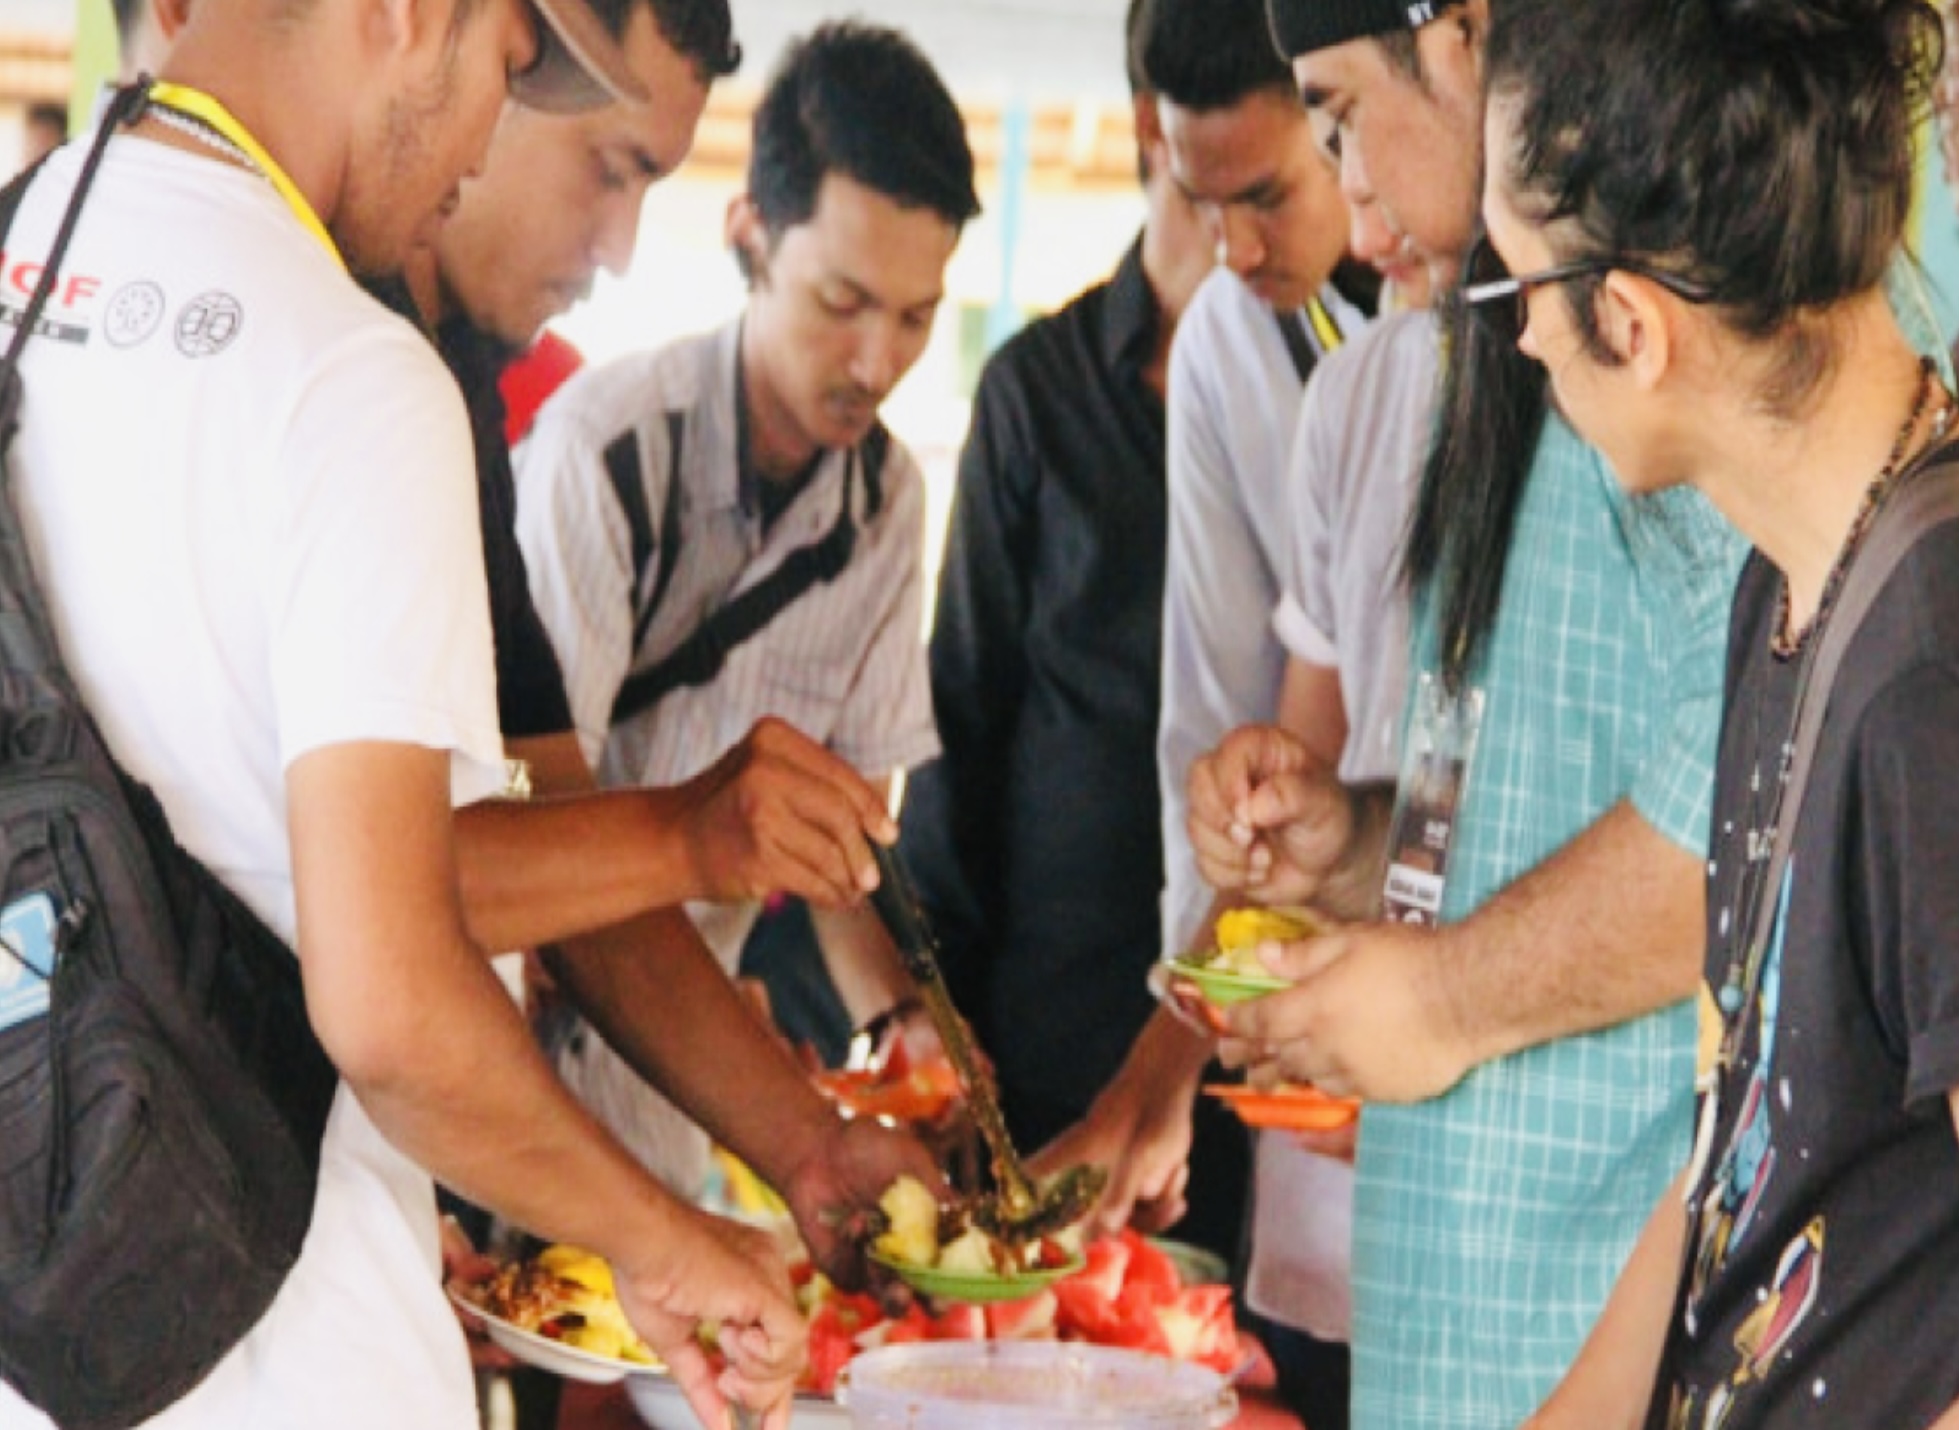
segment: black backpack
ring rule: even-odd
[[[291,950],[174,841],[158,801],[114,763],[61,661],[11,502],[5,465],[22,401],[18,357],[38,323],[109,135],[142,111],[146,86],[121,91],[103,120],[40,280],[0,365],[0,1376],[66,1430],[120,1430],[162,1411],[196,1386],[263,1315],[296,1258],[312,1216],[321,1142],[337,1079],[306,1018],[298,963]],[[26,188],[26,175],[0,194],[0,241]]]

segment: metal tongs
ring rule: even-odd
[[[1084,1164],[1067,1169],[1037,1189],[1012,1144],[1005,1127],[991,1070],[977,1057],[966,1026],[951,1001],[938,960],[937,943],[915,887],[895,849],[872,843],[881,881],[871,896],[872,904],[902,956],[965,1093],[975,1123],[988,1148],[995,1189],[991,1204],[980,1209],[980,1217],[997,1233],[1024,1239],[1059,1231],[1081,1219],[1095,1204],[1108,1180],[1105,1168]]]

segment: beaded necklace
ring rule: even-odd
[[[1777,660],[1793,659],[1826,622],[1853,559],[1901,465],[1910,441],[1926,412],[1935,389],[1945,398],[1934,361],[1926,356],[1920,360],[1917,394],[1912,408],[1899,429],[1885,462],[1867,488],[1828,576],[1816,610],[1800,630],[1791,630],[1791,596],[1786,575],[1781,584],[1777,618],[1770,647]],[[1942,401],[1932,441],[1942,436],[1951,415],[1951,402],[1947,399]]]
[[[268,181],[296,218],[344,271],[345,265],[336,244],[304,193],[244,125],[215,97],[186,85],[145,79],[150,85],[145,113],[243,165]]]
[[[198,141],[242,167],[256,174],[263,174],[259,167],[243,149],[201,119],[160,103],[152,103],[147,111],[149,116],[161,124]]]
[[[1777,754],[1766,824],[1754,819],[1763,781],[1759,765],[1752,778],[1745,862],[1729,912],[1733,933],[1726,978],[1716,997],[1725,1024],[1719,1065],[1731,1067],[1739,1054],[1746,1009],[1755,996],[1770,930],[1752,927],[1771,850],[1757,847],[1757,831],[1777,829],[1794,751],[1794,738],[1805,702],[1811,695],[1808,669],[1855,555],[1892,488],[1936,391],[1940,401],[1925,446],[1934,447],[1942,440],[1953,417],[1954,401],[1944,390],[1932,358],[1922,358],[1916,399],[1882,467],[1867,488],[1828,577],[1815,613],[1799,632],[1789,631],[1790,601],[1787,577],[1782,580],[1771,652],[1779,662],[1803,656],[1788,735]],[[1829,692],[1813,692],[1821,699]]]

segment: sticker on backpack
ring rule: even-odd
[[[45,1014],[50,1004],[50,981],[54,969],[56,913],[50,896],[38,891],[15,901],[0,912],[0,1031]]]

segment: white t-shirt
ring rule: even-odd
[[[874,779],[938,754],[922,630],[924,497],[922,477],[905,446],[892,438],[875,478],[852,452],[825,453],[808,483],[767,531],[738,471],[737,388],[741,326],[738,321],[668,346],[579,372],[547,403],[517,457],[518,528],[535,603],[559,656],[582,745],[605,787],[676,784],[704,770],[764,716],[777,716]],[[615,726],[610,713],[627,675],[657,665],[717,610],[832,529],[847,495],[856,534],[848,563],[833,581],[812,586],[729,656],[715,679],[674,691],[649,710]],[[558,1066],[570,1087],[649,1168],[686,1198],[699,1195],[709,1163],[707,1135],[644,1082],[589,1029],[576,1028]],[[624,436],[636,444],[640,497],[657,541],[649,560],[636,568],[630,525],[606,464],[606,450]],[[687,910],[730,974],[757,913],[756,904],[693,904]],[[634,644],[636,617],[659,578],[670,481],[679,480],[680,555],[642,640]],[[669,413],[683,419],[679,462],[673,455]]]
[[[1305,391],[1289,465],[1293,550],[1272,625],[1292,657],[1337,670],[1350,725],[1338,772],[1347,783],[1395,779],[1408,644],[1407,594],[1400,573],[1410,515],[1433,424],[1440,343],[1432,314],[1416,312],[1385,319],[1326,360]],[[1328,1340],[1347,1340],[1351,1331],[1352,1167],[1308,1152],[1283,1134],[1262,1134],[1258,1140],[1248,1301],[1260,1313]]]
[[[284,776],[293,759],[323,746],[373,739],[450,751],[457,800],[491,794],[501,783],[501,750],[470,438],[458,391],[427,342],[363,295],[263,179],[217,161],[125,135],[113,140],[70,251],[48,331],[26,350],[24,423],[13,457],[22,517],[67,660],[115,755],[160,797],[178,838],[290,942],[296,932]],[[300,1259],[265,1318],[202,1385],[151,1424],[165,1428],[466,1430],[476,1419],[465,1346],[441,1290],[431,1180],[386,1142],[343,1086],[327,1129],[316,1215]],[[79,144],[55,156],[18,214],[0,273],[0,305],[17,321],[29,267],[44,254],[82,158]],[[0,1427],[45,1423],[0,1387]]]

